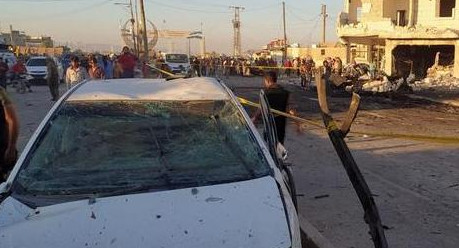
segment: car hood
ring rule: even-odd
[[[46,73],[47,71],[47,67],[45,66],[26,66],[26,69],[28,73]]]
[[[34,247],[38,248],[59,247],[77,248],[84,247],[211,247],[289,247],[291,243],[290,234],[285,211],[276,182],[271,176],[258,179],[235,183],[159,192],[135,194],[78,201],[31,209],[9,196],[0,206],[0,241],[2,248],[19,247],[23,248]]]

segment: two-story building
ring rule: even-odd
[[[346,45],[349,61],[373,63],[388,74],[407,75],[411,70],[418,78],[426,75],[427,69],[433,65],[437,59],[439,65],[448,66],[453,66],[453,75],[459,78],[459,0],[344,0],[344,10],[338,17],[337,33],[340,41]]]

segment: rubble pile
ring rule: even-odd
[[[362,91],[372,92],[376,93],[391,92],[402,92],[406,90],[411,91],[433,90],[437,89],[446,90],[459,90],[459,78],[453,77],[453,66],[432,66],[427,72],[427,77],[421,80],[415,80],[415,74],[410,74],[406,80],[403,78],[396,79],[391,82],[386,76],[381,80],[374,80],[366,83],[361,87]]]
[[[365,83],[362,87],[362,91],[372,92],[376,93],[391,92],[396,92],[400,90],[405,82],[406,81],[402,78],[398,79],[392,82],[386,77],[382,77],[384,78],[381,80],[377,80]]]
[[[459,78],[453,77],[452,70],[453,70],[451,65],[446,67],[442,66],[435,66],[428,69],[427,73],[427,77],[422,80],[413,82],[410,85],[414,91],[419,91],[427,89],[431,89],[440,88],[453,90],[454,89],[459,89]]]

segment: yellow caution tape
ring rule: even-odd
[[[292,67],[280,66],[267,66],[249,65],[240,65],[240,67],[250,68],[265,69],[300,69],[300,67],[299,66],[295,68],[296,67],[290,66]],[[217,65],[217,67],[230,68],[235,68],[238,66],[222,65]],[[314,68],[313,66],[312,68]]]
[[[407,134],[396,133],[380,132],[373,132],[365,131],[367,132],[355,131],[351,131],[351,133],[360,135],[364,135],[382,137],[398,138],[414,140],[419,141],[426,141],[438,143],[453,144],[459,144],[459,137],[430,136],[423,135]],[[289,114],[275,109],[271,109],[271,112],[279,115],[284,116],[293,120],[300,123],[306,123],[316,127],[324,127],[318,122],[304,119],[300,117]],[[243,98],[238,97],[239,103],[246,105],[259,108],[260,106],[259,104],[255,103]],[[333,120],[327,128],[327,131],[339,129],[338,128]]]
[[[156,67],[155,65],[151,64],[147,64],[148,67],[149,65],[149,67],[162,73],[172,77],[176,77],[178,76],[172,73],[161,69]]]

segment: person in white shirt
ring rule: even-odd
[[[77,56],[75,56],[71,58],[71,63],[69,68],[67,69],[66,74],[66,80],[67,90],[86,79],[90,78],[89,77],[87,70],[83,67],[80,66],[79,59]]]

